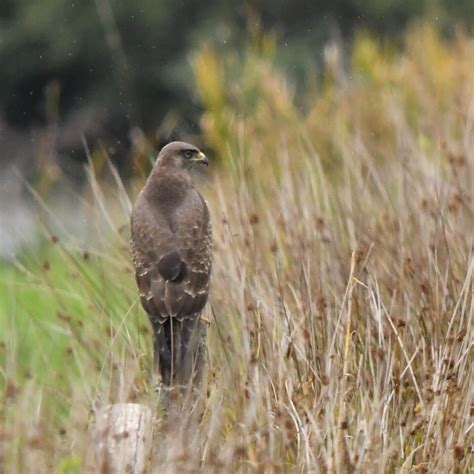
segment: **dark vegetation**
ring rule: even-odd
[[[296,84],[302,86],[321,76],[321,49],[329,40],[350,41],[355,31],[362,28],[386,38],[399,39],[406,26],[423,15],[432,19],[445,34],[453,35],[456,27],[474,24],[474,6],[469,0],[453,2],[447,0],[379,1],[341,0],[332,2],[286,1],[254,1],[242,4],[210,0],[203,9],[202,3],[196,0],[127,2],[100,0],[81,2],[54,0],[35,2],[24,0],[4,0],[0,6],[0,106],[2,156],[2,161],[25,160],[25,147],[22,141],[29,141],[31,133],[56,126],[59,130],[52,147],[62,163],[65,157],[84,160],[82,138],[86,137],[93,149],[101,143],[107,146],[112,159],[130,171],[130,152],[135,136],[129,131],[139,129],[157,147],[169,139],[198,133],[202,105],[194,91],[191,64],[193,55],[204,43],[212,46],[223,56],[242,51],[249,38],[264,32],[274,32],[276,40],[275,64]],[[27,151],[32,158],[37,158],[38,151],[33,144]]]

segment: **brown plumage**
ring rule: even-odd
[[[135,268],[136,278],[142,304],[153,326],[155,359],[158,363],[163,385],[188,384],[202,370],[205,330],[204,325],[200,321],[200,315],[207,301],[211,268],[212,237],[209,212],[206,203],[193,184],[189,169],[196,163],[208,163],[207,157],[194,146],[183,142],[172,142],[164,147],[159,154],[155,165],[132,209],[130,250]]]

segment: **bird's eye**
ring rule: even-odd
[[[185,157],[189,159],[190,158],[192,157],[194,153],[193,150],[185,150],[184,153]]]

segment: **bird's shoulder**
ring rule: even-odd
[[[207,224],[209,220],[209,211],[205,202],[198,190],[192,186],[187,192],[182,201],[178,203],[169,215],[169,221],[171,230],[176,234],[177,238],[182,238],[186,240],[198,238],[202,233],[203,224]]]
[[[163,255],[176,250],[175,238],[167,222],[167,220],[159,208],[152,206],[142,192],[138,197],[132,210],[131,219],[131,228],[130,251],[135,264],[139,263],[144,266],[149,266]]]

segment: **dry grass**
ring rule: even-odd
[[[155,470],[171,472],[466,472],[472,467],[474,267],[474,48],[472,40],[461,36],[446,46],[430,28],[422,27],[410,33],[404,55],[387,52],[368,36],[361,36],[355,46],[350,79],[337,60],[337,50],[328,50],[325,84],[317,94],[308,96],[304,113],[295,106],[290,86],[272,69],[267,46],[250,50],[238,78],[232,76],[234,69],[208,50],[195,59],[197,80],[206,109],[203,121],[206,137],[223,160],[200,185],[212,211],[215,251],[211,299],[205,314],[210,321],[207,379],[193,416],[158,415],[156,449],[150,462]],[[4,376],[5,381],[0,439],[5,470],[22,471],[34,464],[41,471],[76,472],[93,466],[87,442],[88,409],[95,404],[127,400],[158,406],[150,385],[151,343],[145,315],[138,306],[121,226],[127,224],[128,206],[123,191],[113,186],[105,195],[122,197],[122,209],[100,194],[97,181],[92,177],[94,193],[83,201],[91,216],[108,214],[113,233],[84,264],[77,249],[50,244],[48,269],[30,264],[4,286],[9,297]],[[26,282],[40,289],[54,321],[40,336],[63,329],[68,363],[56,354],[53,374],[24,376],[25,365],[37,357],[49,357],[46,348],[24,347],[16,315],[25,310],[19,287]],[[229,84],[226,92],[206,98],[206,81]],[[55,259],[67,268],[51,279]],[[64,288],[72,271],[77,273],[72,286]]]

